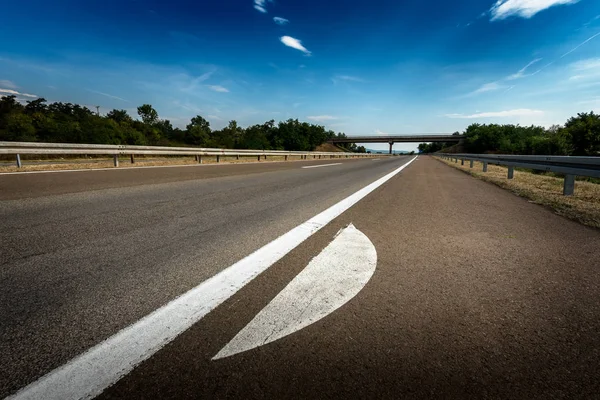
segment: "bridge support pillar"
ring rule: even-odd
[[[394,142],[390,141],[389,144],[389,154],[392,155],[393,153],[393,146]]]

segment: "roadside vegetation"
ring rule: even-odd
[[[462,146],[453,146],[455,143],[424,143],[419,145],[420,153],[433,153],[451,148],[453,152],[534,155],[595,156],[600,156],[600,115],[593,112],[581,113],[569,119],[564,126],[555,125],[548,128],[537,126],[524,127],[519,125],[477,124],[472,124],[463,132],[465,139]]]
[[[550,207],[558,214],[592,227],[600,228],[600,185],[585,181],[577,181],[574,196],[562,196],[563,178],[541,174],[536,174],[516,169],[512,180],[507,179],[507,167],[497,166],[489,164],[487,174],[482,171],[483,164],[479,162],[474,162],[474,166],[471,170],[468,161],[463,164],[435,157],[440,161],[482,180],[495,184],[529,200],[534,203]]]
[[[159,118],[158,112],[148,103],[137,108],[138,120],[128,114],[126,110],[113,110],[104,115],[76,104],[58,102],[49,104],[43,97],[29,102],[24,105],[18,102],[15,96],[5,96],[0,98],[0,141],[44,142],[131,145],[186,146],[239,149],[311,151],[333,137],[346,137],[345,133],[336,133],[321,126],[292,119],[277,123],[273,120],[243,128],[234,119],[223,129],[215,130],[210,127],[209,121],[199,115],[191,119],[190,123],[183,129],[173,126],[169,120]],[[365,147],[348,144],[342,147],[354,152],[366,152]]]

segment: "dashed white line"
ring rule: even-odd
[[[275,341],[306,327],[334,312],[358,294],[369,281],[376,269],[377,259],[376,249],[369,238],[351,224],[340,232],[330,244],[317,256],[311,260],[307,267],[296,276],[271,302],[216,355],[213,360],[231,356]]]
[[[106,388],[113,384],[128,373],[233,295],[256,277],[338,216],[399,173],[418,157],[414,158],[393,171],[375,181],[288,232],[204,282],[83,353],[12,395],[8,399],[33,399],[60,400],[90,398],[97,396]]]
[[[306,169],[313,168],[326,167],[340,165],[343,163],[333,163],[331,164],[325,164],[310,166],[304,166],[300,168]]]

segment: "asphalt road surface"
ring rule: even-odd
[[[600,232],[559,217],[552,212],[425,156],[398,170],[413,157],[396,157],[377,160],[321,160],[306,162],[143,169],[0,176],[0,397],[16,393],[24,399],[33,389],[45,374],[65,368],[65,364],[93,347],[103,355],[110,351],[126,356],[129,347],[107,349],[141,320],[150,321],[134,340],[142,347],[156,329],[178,329],[180,310],[170,306],[182,294],[215,280],[254,254],[261,258],[264,247],[293,241],[284,234],[348,198],[378,180],[380,185],[306,239],[248,283],[230,291],[225,300],[169,342],[152,349],[149,357],[99,396],[105,398],[589,398],[600,393]],[[100,385],[94,375],[90,386]]]

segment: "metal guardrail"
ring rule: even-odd
[[[574,195],[575,176],[580,176],[600,178],[600,157],[549,156],[503,155],[469,154],[458,154],[436,153],[436,155],[448,160],[453,160],[457,163],[461,159],[461,166],[466,161],[470,161],[470,168],[473,168],[473,162],[478,161],[483,163],[483,172],[487,172],[488,164],[508,166],[508,179],[513,179],[514,175],[514,167],[519,167],[528,169],[559,173],[565,175],[563,193],[565,195]]]
[[[218,163],[222,156],[250,157],[258,157],[259,162],[262,156],[265,160],[269,156],[284,156],[287,162],[289,156],[298,156],[306,160],[310,155],[314,158],[331,157],[329,158],[369,157],[374,155],[361,153],[327,152],[305,152],[299,151],[227,149],[211,148],[166,147],[152,146],[110,145],[75,144],[26,142],[0,142],[0,154],[8,154],[15,155],[18,168],[22,167],[21,155],[28,154],[58,154],[71,155],[75,154],[96,155],[113,155],[115,168],[119,166],[119,156],[130,156],[131,163],[135,162],[135,155],[143,155],[194,156],[196,161],[202,163],[202,156],[215,156]]]

